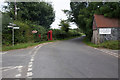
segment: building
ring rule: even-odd
[[[96,44],[101,43],[107,40],[120,40],[120,35],[119,37],[120,33],[119,35],[120,31],[120,21],[117,19],[104,17],[103,15],[99,15],[95,14],[94,16],[93,25],[93,31],[92,42]]]

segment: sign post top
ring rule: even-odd
[[[32,33],[37,33],[37,31],[35,30],[33,30]]]
[[[19,27],[13,27],[13,29],[19,29]]]

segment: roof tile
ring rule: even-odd
[[[95,14],[94,17],[98,28],[99,27],[107,27],[105,28],[110,27],[120,27],[119,23],[118,25],[119,20],[114,18],[107,18],[102,15],[99,15]]]

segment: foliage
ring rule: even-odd
[[[28,24],[22,21],[14,21],[14,25],[15,24],[21,28],[18,30],[14,30],[15,32],[15,41],[16,43],[20,43],[31,42],[33,39],[32,33],[31,29]]]
[[[69,30],[69,32],[67,32],[57,29],[52,29],[53,33],[53,39],[56,40],[60,39],[64,39],[72,37],[81,36],[81,33],[76,30]]]
[[[6,13],[2,13],[2,43],[7,45],[11,43],[12,41],[12,34],[11,29],[8,28],[9,21],[10,22],[12,22],[12,20],[8,14]]]
[[[90,3],[84,2],[72,2],[70,3],[71,11],[65,10],[63,11],[69,16],[68,19],[69,20],[72,22],[75,22],[80,29],[84,32],[89,40],[91,39],[92,33],[92,29],[93,15],[96,14],[101,14],[105,16],[106,17],[115,18],[119,18],[120,20],[120,14],[119,16],[120,12],[119,13],[120,9],[120,2],[88,2]]]
[[[13,40],[15,40],[15,44],[20,43],[35,42],[46,41],[47,39],[47,34],[46,36],[47,30],[45,28],[39,25],[30,24],[30,22],[28,21],[25,22],[16,20],[15,22],[14,20],[14,24],[15,24],[21,28],[18,30],[15,29],[14,32],[15,39]],[[11,45],[12,43],[12,28],[8,28],[8,27],[3,25],[3,27],[5,27],[5,29],[3,29],[3,32],[2,37],[3,41],[2,44],[5,45]],[[32,32],[33,30],[37,30],[38,32],[34,34]],[[40,34],[41,34],[41,39],[37,36]]]
[[[60,24],[58,25],[61,26],[61,30],[67,32],[69,31],[69,28],[70,26],[68,22],[64,20],[61,20]]]
[[[38,45],[43,43],[50,42],[54,42],[52,41],[40,41],[42,42],[34,43],[22,43],[16,44],[13,46],[4,46],[2,47],[2,51],[14,50],[15,49],[28,48],[29,47]]]
[[[42,2],[18,2],[16,3],[17,7],[17,20],[21,20],[26,21],[26,20],[30,21],[35,24],[38,25],[44,26],[45,28],[49,28],[52,23],[54,20],[55,14],[53,10],[52,5],[50,3]],[[14,20],[15,18],[15,6],[14,8],[15,4],[14,2],[9,2],[6,10],[7,10],[11,18],[12,17]]]
[[[46,41],[47,39],[47,31],[49,31],[45,28],[39,25],[31,24],[27,24],[31,27],[32,31],[35,30],[38,32],[32,35],[34,36],[34,41],[37,42],[42,41]],[[41,36],[41,38],[38,37],[39,33]]]
[[[91,42],[86,38],[84,38],[83,42],[89,46],[99,48],[105,48],[115,50],[119,50],[120,49],[119,42],[120,41],[106,41],[102,43],[98,44],[95,44]]]

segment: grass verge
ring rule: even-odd
[[[23,43],[17,44],[13,46],[2,46],[2,51],[5,51],[17,49],[27,48],[32,46],[36,46],[36,45],[48,42],[54,42],[52,41],[40,41],[42,42],[34,43]]]
[[[85,38],[84,37],[83,42],[89,46],[97,48],[105,48],[115,50],[120,50],[120,44],[119,46],[120,41],[115,40],[117,41],[106,41],[102,43],[98,44],[96,44],[92,43]]]
[[[29,47],[38,45],[43,43],[52,42],[58,41],[59,40],[54,40],[52,41],[43,41],[36,43],[23,43],[17,44],[13,46],[2,46],[2,51],[5,51],[17,49],[28,48]],[[67,40],[72,39],[77,37],[70,37],[71,38],[59,39],[60,40]],[[78,37],[80,36],[76,36]]]

